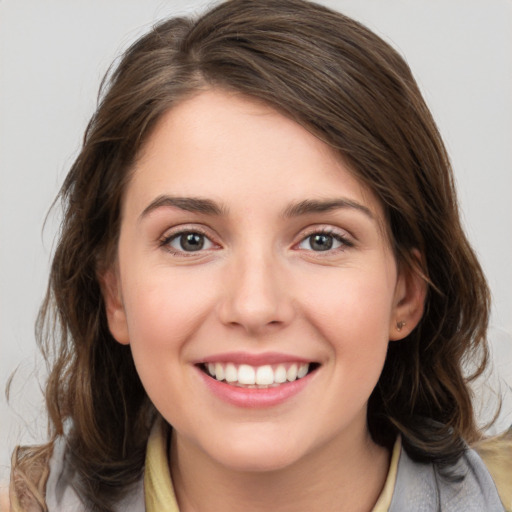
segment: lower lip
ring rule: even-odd
[[[312,377],[311,373],[300,379],[273,387],[257,389],[258,388],[247,388],[230,385],[225,382],[217,380],[209,376],[198,367],[197,370],[206,385],[212,393],[222,400],[232,405],[243,408],[266,408],[280,405],[299,393],[308,385]]]

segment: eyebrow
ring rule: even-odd
[[[375,220],[374,215],[369,208],[355,201],[344,198],[333,198],[335,199],[313,200],[306,200],[293,204],[286,208],[283,214],[285,218],[295,217],[312,213],[320,213],[338,209],[354,209],[363,213],[373,220]]]
[[[155,210],[162,207],[174,207],[186,211],[210,215],[218,216],[226,214],[226,210],[212,200],[196,197],[180,197],[165,195],[161,195],[152,201],[143,211],[139,217],[139,220],[141,220]]]
[[[218,204],[213,200],[197,197],[180,197],[165,195],[161,195],[152,201],[143,211],[139,217],[139,221],[155,210],[162,207],[172,207],[191,212],[199,213],[212,216],[223,216],[227,215],[227,209]],[[282,214],[284,218],[291,218],[313,213],[320,213],[338,209],[354,209],[360,211],[374,221],[374,216],[370,209],[363,205],[355,201],[344,198],[333,198],[335,199],[313,200],[305,200],[289,205]]]

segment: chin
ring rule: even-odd
[[[246,439],[239,442],[230,442],[228,446],[217,445],[214,453],[210,452],[210,456],[218,463],[227,468],[233,471],[245,473],[261,473],[279,471],[291,466],[301,457],[301,451],[292,443],[285,443],[281,440],[272,440],[267,439],[261,442],[257,439],[252,439],[249,443]]]
[[[281,471],[293,465],[297,458],[297,453],[292,456],[287,456],[287,454],[276,454],[275,451],[268,453],[262,453],[260,449],[258,454],[254,452],[248,453],[233,453],[225,454],[219,462],[231,470],[242,473],[265,473]]]

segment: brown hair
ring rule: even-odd
[[[490,296],[480,266],[462,231],[448,156],[434,122],[406,63],[391,47],[359,23],[319,5],[298,0],[230,0],[215,7],[196,20],[177,18],[160,23],[131,47],[104,83],[100,103],[88,126],[81,151],[61,189],[64,219],[38,326],[40,344],[52,367],[45,394],[53,437],[64,435],[64,420],[71,420],[68,438],[69,459],[77,475],[73,485],[93,510],[110,510],[120,492],[141,476],[148,430],[155,412],[138,377],[129,348],[114,341],[109,331],[97,276],[115,257],[123,191],[140,148],[163,113],[186,96],[208,87],[226,88],[260,99],[298,122],[340,153],[358,178],[374,192],[384,206],[398,264],[422,275],[429,287],[423,319],[403,343],[390,343],[384,370],[368,404],[368,425],[375,442],[387,445],[400,433],[407,453],[416,460],[450,464],[464,452],[464,439],[470,442],[478,438],[468,385],[463,373],[464,363],[477,360],[475,375],[483,371],[487,356],[485,340]],[[421,264],[412,255],[413,248],[421,253]]]

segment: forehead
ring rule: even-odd
[[[357,179],[351,169],[337,152],[302,126],[261,101],[236,93],[219,90],[206,90],[182,101],[163,115],[141,151],[125,196],[126,202],[137,199],[139,209],[159,195],[166,193],[183,196],[199,196],[234,204],[257,204],[258,197],[277,204],[331,198],[341,194],[368,207],[383,226],[385,225],[382,206],[373,193]]]

